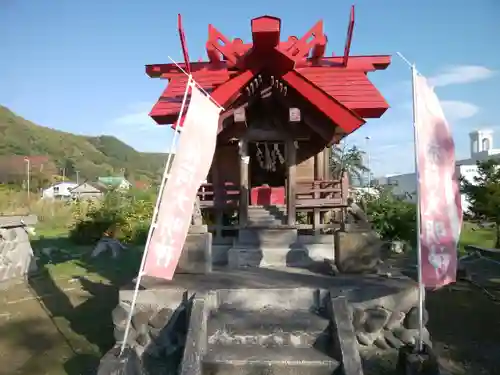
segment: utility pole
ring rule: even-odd
[[[27,193],[28,203],[30,199],[30,168],[31,170],[30,159],[27,157],[25,157],[24,160],[26,164],[27,185]]]
[[[78,186],[79,184],[79,171],[77,170],[75,171],[76,175],[76,182]]]

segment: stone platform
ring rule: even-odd
[[[418,287],[412,280],[402,276],[389,278],[375,275],[339,275],[334,277],[316,274],[305,270],[290,268],[256,268],[240,269],[214,268],[210,274],[177,274],[172,282],[146,278],[142,282],[128,342],[130,356],[120,362],[112,351],[104,359],[99,374],[109,375],[110,362],[120,366],[126,361],[131,369],[127,374],[137,374],[145,370],[150,373],[167,374],[177,372],[187,375],[245,373],[266,374],[271,370],[280,374],[332,374],[363,375],[363,361],[360,353],[376,351],[382,353],[415,342],[417,331],[417,307]],[[116,343],[121,343],[133,293],[133,284],[120,291],[119,304],[113,313]]]

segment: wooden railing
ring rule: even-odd
[[[299,209],[303,208],[306,209],[321,208],[328,209],[346,206],[347,204],[348,186],[343,186],[343,180],[332,180],[330,181],[302,181],[297,183],[296,188],[296,208]]]
[[[205,183],[207,184],[202,184],[198,192],[198,196],[200,199],[200,204],[201,208],[215,208],[234,207],[238,206],[239,201],[240,197],[240,187],[232,183],[226,183],[218,189],[215,188],[214,184],[210,183]]]
[[[349,187],[347,175],[342,180],[304,181],[298,182],[296,186],[296,198],[295,202],[298,215],[305,215],[306,223],[297,224],[297,229],[308,230],[312,230],[316,235],[325,230],[330,230],[336,228],[343,228],[345,221],[348,193],[349,195]]]

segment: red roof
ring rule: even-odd
[[[321,20],[300,39],[291,35],[286,41],[280,41],[281,19],[264,15],[251,21],[253,42],[245,44],[237,38],[230,41],[213,26],[209,24],[209,37],[207,43],[208,62],[190,63],[189,68],[195,81],[213,96],[216,102],[228,110],[254,76],[264,70],[292,88],[348,134],[364,123],[363,118],[380,117],[389,107],[384,98],[367,77],[368,72],[385,69],[390,63],[390,56],[349,56],[349,51],[355,14],[351,12],[351,18],[344,56],[324,57],[326,46],[326,38]],[[188,77],[174,64],[146,65],[146,72],[151,77],[168,79],[169,83],[150,113],[151,117],[159,124],[173,124],[177,120]]]

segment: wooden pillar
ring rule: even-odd
[[[241,139],[239,142],[240,168],[240,189],[239,212],[239,227],[246,227],[248,218],[249,192],[249,166],[248,145],[248,141],[245,139]]]
[[[344,172],[342,175],[341,180],[341,189],[342,205],[343,205],[341,209],[341,229],[342,231],[346,231],[347,210],[347,206],[349,195],[349,178],[348,174]]]
[[[296,150],[295,145],[293,139],[287,139],[286,144],[286,161],[288,173],[287,184],[287,197],[286,201],[287,205],[287,215],[288,225],[294,226],[296,223],[296,193],[295,189],[296,181]]]
[[[217,152],[216,150],[212,163],[212,179],[214,195],[213,196],[214,204],[215,226],[214,240],[216,241],[222,237],[222,231],[221,227],[223,223],[223,212],[221,208],[221,205],[223,201],[223,197],[225,193],[224,188],[225,190],[224,184],[221,182],[219,174],[219,166],[217,160]]]
[[[314,179],[313,188],[316,189],[320,187],[321,183],[315,181],[323,180],[324,165],[323,164],[323,155],[324,155],[323,151],[314,156]],[[313,230],[315,235],[319,235],[321,231],[319,227],[321,223],[321,212],[320,208],[313,208]],[[321,198],[320,193],[315,191],[313,195],[315,200]]]

